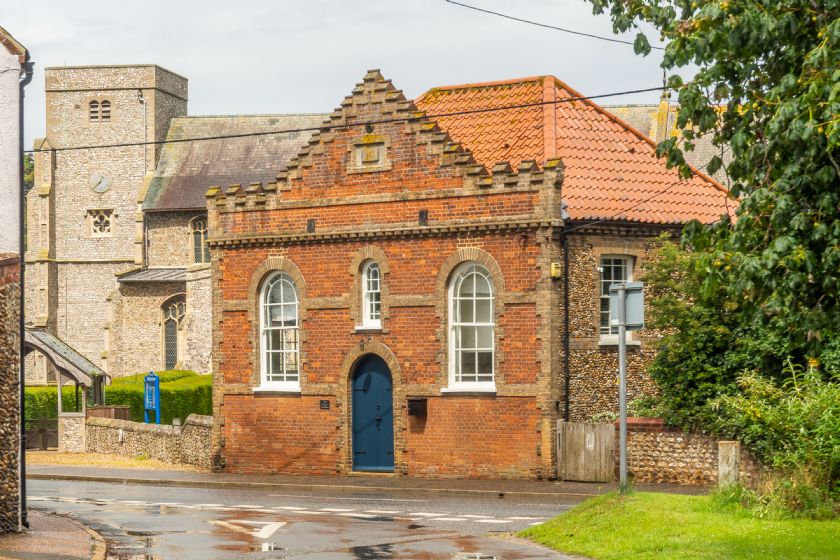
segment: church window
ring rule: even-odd
[[[100,103],[100,118],[101,122],[110,122],[111,114],[111,105],[110,101],[105,100]]]
[[[179,352],[181,345],[179,340],[185,314],[185,296],[181,294],[168,299],[164,304],[162,309],[163,315],[163,341],[164,369],[170,370],[175,368],[180,360]]]
[[[110,237],[113,231],[113,222],[114,218],[113,214],[113,210],[107,209],[98,209],[94,210],[88,210],[88,222],[90,234],[91,237]]]
[[[191,223],[191,228],[193,255],[193,263],[210,263],[210,253],[208,241],[208,233],[207,222],[205,218],[195,218]]]

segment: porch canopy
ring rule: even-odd
[[[77,386],[94,387],[94,401],[98,404],[102,404],[103,385],[109,383],[111,377],[85,357],[55,335],[43,329],[27,327],[25,331],[24,343],[26,356],[34,350],[44,355],[56,369],[59,374],[59,394],[66,381],[72,381]],[[58,399],[59,412],[61,412],[61,399]]]

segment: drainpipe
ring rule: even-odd
[[[24,98],[25,88],[32,80],[34,63],[28,60],[29,55],[27,50],[26,59],[22,66],[22,75],[19,81],[19,156],[20,177],[19,200],[19,235],[20,302],[19,326],[20,346],[20,367],[19,371],[21,436],[20,441],[20,493],[21,523],[25,528],[29,528],[28,516],[26,500],[26,459],[25,455],[26,447],[25,404],[25,369],[24,365],[25,353],[25,265],[24,258],[25,236],[24,222],[25,190],[23,155],[24,147]]]
[[[570,321],[569,298],[569,252],[567,227],[564,222],[563,229],[563,244],[564,288],[563,303],[564,313],[563,322],[564,326],[563,347],[564,403],[564,421],[568,422],[570,419],[570,361],[569,353],[570,349]]]

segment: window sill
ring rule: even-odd
[[[297,384],[285,384],[283,385],[265,385],[253,387],[253,393],[258,394],[280,394],[301,395],[301,387]]]
[[[372,325],[358,325],[354,327],[354,332],[360,334],[380,334],[384,331],[381,325],[370,324]]]
[[[599,347],[619,347],[619,342],[618,338],[601,338],[598,342]],[[627,340],[625,345],[629,348],[637,348],[641,347],[641,342],[637,340]]]
[[[447,387],[443,387],[440,391],[442,395],[448,394],[463,395],[495,395],[497,391],[494,383],[470,383],[468,384],[454,384]]]

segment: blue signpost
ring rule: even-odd
[[[149,416],[150,411],[155,411],[155,423],[160,425],[160,381],[157,375],[150,371],[148,375],[144,377],[144,414],[146,423],[150,423]]]

